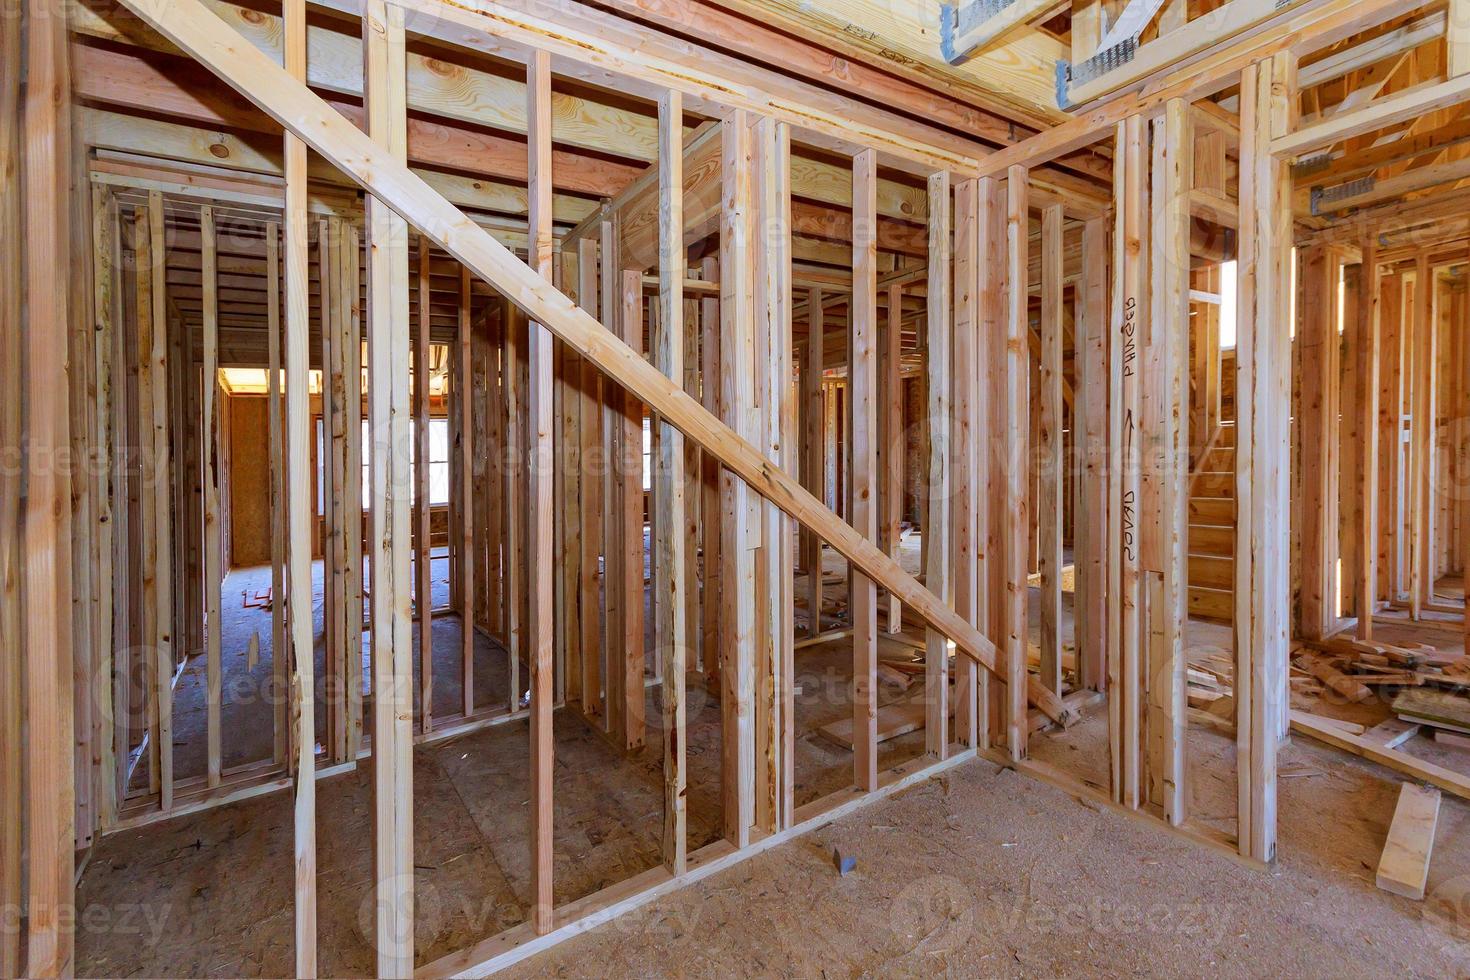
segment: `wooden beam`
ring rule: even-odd
[[[952,371],[948,368],[952,359],[950,209],[951,194],[949,173],[940,170],[929,177],[929,251],[925,330],[928,443],[928,504],[922,531],[928,544],[925,556],[926,586],[948,604],[954,604],[954,575],[951,549],[945,545],[953,533]],[[939,759],[948,757],[948,641],[940,630],[926,629],[925,678],[925,751]]]
[[[1063,440],[1062,426],[1063,334],[1064,297],[1062,280],[1063,210],[1060,205],[1050,205],[1043,210],[1040,338],[1040,412],[1039,443],[1035,458],[1039,491],[1038,503],[1040,598],[1040,681],[1059,695],[1062,691],[1062,626],[1063,500],[1062,485],[1067,476],[1062,466]]]
[[[458,335],[456,341],[458,354],[455,384],[459,417],[457,426],[459,467],[459,586],[461,606],[462,712],[467,718],[475,711],[474,685],[476,618],[475,588],[476,523],[472,518],[475,495],[475,483],[472,464],[479,446],[475,433],[473,396],[474,378],[472,347],[473,315],[470,270],[460,266],[460,314]]]
[[[369,195],[364,202],[367,246],[367,306],[372,490],[370,510],[371,632],[374,707],[373,766],[376,971],[383,977],[407,977],[412,975],[414,902],[412,751],[413,735],[413,666],[410,567],[409,353],[410,349],[408,224],[379,198]],[[369,137],[391,161],[406,161],[405,29],[401,10],[383,0],[365,0],[363,32],[365,106]]]
[[[1006,741],[1013,762],[1026,758],[1029,727],[1025,684],[1028,651],[1027,584],[1029,509],[1026,490],[1030,404],[1028,266],[1029,218],[1027,169],[1013,167],[1007,175],[1007,269],[1009,305],[1005,334],[1006,350],[1001,405],[1011,406],[1011,414],[1002,435],[1006,463],[1005,488],[1007,526],[1004,535],[1005,604],[1004,608],[1006,673],[1005,710]]]
[[[1079,400],[1074,410],[1074,446],[1077,451],[1079,476],[1074,523],[1074,641],[1077,654],[1078,686],[1095,690],[1106,687],[1108,639],[1107,621],[1108,503],[1108,434],[1109,430],[1107,350],[1110,335],[1107,298],[1108,252],[1106,219],[1091,218],[1084,224],[1082,241],[1084,276],[1080,289],[1074,333],[1076,384]]]
[[[606,716],[602,702],[602,658],[603,654],[602,577],[599,568],[603,552],[603,474],[600,467],[584,465],[580,487],[582,532],[581,579],[581,711],[589,721],[605,730]],[[579,389],[581,457],[588,462],[600,453],[603,418],[601,379],[592,362],[583,360]],[[585,238],[578,241],[578,304],[596,318],[599,308],[597,241]]]
[[[643,464],[643,428],[644,406],[640,400],[623,390],[616,400],[622,409],[615,416],[617,458],[616,520],[610,525],[618,530],[610,548],[619,601],[616,657],[610,656],[609,669],[617,692],[618,708],[613,714],[623,749],[632,751],[646,744],[646,707],[645,678],[647,670],[644,621],[645,607],[645,575]],[[646,307],[641,288],[641,273],[624,269],[618,279],[620,302],[618,322],[623,341],[642,356]]]
[[[1148,369],[1151,393],[1148,423],[1154,430],[1148,441],[1157,516],[1155,545],[1149,552],[1155,558],[1155,574],[1150,575],[1148,709],[1151,786],[1156,783],[1167,821],[1176,827],[1184,824],[1187,811],[1187,719],[1185,634],[1187,623],[1187,552],[1189,463],[1187,418],[1189,397],[1188,385],[1190,229],[1189,191],[1193,177],[1194,135],[1189,107],[1181,100],[1170,100],[1162,117],[1153,121],[1153,172],[1154,226],[1151,237],[1154,276],[1150,306]]]
[[[203,524],[205,540],[204,592],[207,622],[206,681],[207,725],[207,782],[210,787],[219,786],[221,776],[221,722],[222,688],[221,649],[222,530],[220,507],[220,422],[218,404],[218,316],[215,225],[213,209],[205,206],[200,212],[201,234],[203,242],[204,324],[202,373],[204,404],[203,466],[205,486]]]
[[[1296,12],[1295,8],[1305,6],[1302,0],[1288,0],[1284,4],[1272,0],[1231,0],[1213,10],[1208,17],[1200,17],[1171,32],[1138,47],[1124,65],[1068,86],[1065,100],[1068,107],[1084,107],[1100,99],[1138,88],[1170,67],[1241,36],[1259,34],[1267,26],[1289,22]],[[1106,36],[1099,44],[1107,45]]]
[[[1363,240],[1358,281],[1359,295],[1357,309],[1359,318],[1355,370],[1357,407],[1359,417],[1356,469],[1351,492],[1357,494],[1355,537],[1358,557],[1355,580],[1351,584],[1358,639],[1370,641],[1377,594],[1378,521],[1380,448],[1379,443],[1379,394],[1381,365],[1380,322],[1381,282],[1377,264],[1376,237],[1368,236]]]
[[[848,372],[850,480],[848,486],[850,519],[855,530],[869,541],[877,541],[876,460],[877,411],[875,350],[877,321],[876,208],[877,157],[871,150],[856,155],[853,165],[854,198],[853,291],[851,307],[851,333]],[[849,585],[853,635],[853,727],[855,783],[859,790],[870,792],[877,788],[877,587],[871,579],[854,571]]]
[[[1425,896],[1431,854],[1434,844],[1441,799],[1441,790],[1406,782],[1401,787],[1394,815],[1376,872],[1376,883],[1379,888],[1414,900],[1422,900]]]
[[[960,64],[989,49],[1056,9],[1058,0],[1012,0],[1002,6],[977,0],[957,0],[941,7],[943,40],[940,48],[949,64]]]
[[[806,475],[803,484],[817,499],[824,500],[826,496],[823,436],[824,398],[822,381],[824,357],[825,309],[823,294],[819,286],[808,289],[807,316],[808,325],[803,344],[800,373],[804,460]],[[803,564],[807,573],[807,636],[817,636],[822,632],[821,611],[824,595],[822,576],[822,541],[812,530],[803,527],[801,534],[803,546]]]
[[[654,553],[653,558],[656,647],[662,662],[663,682],[661,687],[664,785],[663,863],[671,874],[681,874],[687,869],[686,734],[685,676],[686,672],[686,591],[690,586],[684,554],[687,540],[685,455],[682,435],[675,428],[659,423],[656,434],[654,478]],[[653,326],[651,342],[654,364],[663,374],[682,387],[684,369],[683,322],[685,314],[683,295],[686,261],[683,237],[683,171],[682,94],[669,90],[659,102],[659,159],[660,231],[658,315]]]
[[[271,580],[273,598],[271,630],[272,680],[274,684],[273,761],[284,769],[289,769],[288,755],[291,741],[289,709],[290,678],[288,669],[286,608],[287,510],[285,471],[287,452],[284,440],[284,405],[282,395],[282,326],[280,286],[281,267],[280,260],[281,227],[273,221],[266,228],[267,326],[268,458],[271,462],[270,487]]]
[[[532,319],[528,324],[528,438],[527,455],[530,462],[528,497],[528,620],[527,624],[530,697],[531,802],[530,815],[532,921],[537,934],[549,933],[553,924],[553,690],[552,650],[554,630],[552,595],[553,496],[552,379],[553,334],[546,326]],[[546,282],[552,274],[551,149],[552,116],[550,56],[538,50],[527,59],[527,93],[529,200],[530,269]]]
[[[739,848],[748,844],[755,815],[755,771],[753,720],[746,709],[754,695],[755,566],[756,518],[750,489],[737,472],[722,470],[722,534],[720,699],[722,716],[722,813],[724,837]],[[722,201],[720,243],[720,281],[721,407],[725,423],[745,441],[754,443],[754,345],[755,319],[753,300],[751,132],[749,117],[740,109],[721,121],[722,165]]]
[[[417,645],[419,664],[419,698],[420,732],[426,734],[433,730],[433,593],[429,469],[430,420],[429,401],[431,342],[429,279],[430,250],[428,238],[420,234],[418,241],[418,315],[412,343],[411,382],[414,427],[412,480],[414,485],[413,500],[413,571],[414,611],[419,623]]]
[[[947,421],[950,457],[944,535],[928,539],[930,556],[938,549],[945,564],[945,577],[938,580],[954,593],[947,596],[960,616],[989,635],[989,598],[981,576],[987,549],[983,536],[989,523],[980,516],[985,498],[981,481],[982,457],[988,457],[990,391],[987,386],[988,351],[983,350],[989,340],[981,325],[980,264],[981,217],[978,182],[966,178],[954,187],[953,244],[947,249],[945,268],[952,268],[954,282],[945,301],[952,305],[952,335],[942,361],[932,363],[927,380],[932,386],[938,373],[947,372],[952,421]],[[978,677],[973,665],[962,658],[956,662],[953,711],[956,741],[969,748],[979,744]],[[928,741],[928,750],[942,760],[949,754],[947,713],[938,717],[939,728]],[[947,673],[947,646],[941,664]],[[953,534],[953,547],[943,543]]]
[[[307,194],[307,144],[296,134],[289,132],[284,135],[285,205],[285,342],[287,472],[300,477],[292,482],[288,504],[289,552],[289,596],[294,734],[295,971],[299,977],[315,977],[317,972],[315,714],[310,481],[299,475],[309,473],[312,441],[309,396],[309,278]],[[299,84],[306,76],[306,29],[304,0],[286,0],[283,7],[285,25],[284,64],[288,76]],[[384,621],[375,618],[375,634]]]
[[[1269,863],[1274,860],[1276,832],[1276,746],[1285,732],[1289,582],[1287,551],[1280,547],[1290,512],[1289,489],[1290,341],[1288,320],[1290,240],[1282,231],[1290,226],[1289,178],[1283,160],[1270,152],[1272,141],[1290,129],[1292,115],[1289,88],[1295,66],[1293,57],[1283,53],[1254,66],[1242,75],[1242,159],[1254,162],[1242,169],[1237,351],[1236,533],[1234,603],[1239,846],[1243,854]]]
[[[31,689],[23,676],[21,656],[9,656],[0,667],[0,821],[0,907],[21,909],[26,885],[21,856],[29,835],[26,825],[28,804],[22,793],[24,765],[32,747],[22,739],[23,710]],[[0,238],[14,243],[21,240],[26,201],[22,189],[22,96],[20,71],[0,72]],[[0,469],[0,633],[20,639],[26,623],[20,585],[23,535],[22,473],[19,467]],[[26,266],[23,249],[11,247],[0,254],[0,385],[16,394],[23,390],[26,327],[22,317]],[[0,446],[20,447],[25,429],[20,396],[0,401]],[[18,920],[0,930],[0,975],[20,975],[23,931]],[[9,65],[21,64],[23,47],[22,16],[0,18],[0,60]],[[61,876],[51,867],[48,888],[64,887]],[[53,930],[46,935],[64,943],[64,934]],[[58,667],[49,673],[53,681],[65,676]],[[58,948],[52,960],[66,957]]]
[[[201,11],[198,0],[181,0],[161,10],[138,0],[124,0],[132,9],[218,74],[228,78],[293,133],[311,135],[313,146],[374,194],[392,201],[435,241],[549,327],[618,383],[627,386],[713,455],[738,477],[799,521],[810,525],[866,574],[890,588],[954,640],[959,650],[998,676],[1006,676],[1007,667],[997,661],[994,646],[897,565],[842,524],[786,474],[768,470],[762,454],[668,382],[658,371],[514,258],[482,229],[464,222],[459,211],[338,116],[318,98],[259,53],[230,44],[228,29]],[[1029,685],[1031,698],[1051,718],[1070,721],[1076,714],[1039,685]]]
[[[1470,76],[1461,75],[1443,81],[1426,83],[1386,96],[1380,97],[1353,111],[1331,116],[1310,125],[1298,127],[1272,139],[1269,148],[1271,154],[1289,161],[1311,151],[1460,104],[1470,97]]]
[[[1411,618],[1419,618],[1434,589],[1432,566],[1433,543],[1431,539],[1433,496],[1433,475],[1437,436],[1436,411],[1438,370],[1435,271],[1430,264],[1427,252],[1421,251],[1415,260],[1413,316],[1410,326],[1413,363],[1411,371],[1412,390],[1409,461],[1405,477],[1410,516],[1409,527],[1409,600]]]
[[[27,974],[39,977],[71,976],[74,968],[75,814],[72,597],[69,480],[59,465],[30,466],[21,512],[20,567],[26,585],[19,612],[26,643],[25,697],[27,709],[26,761],[32,776],[26,798],[27,882]],[[71,444],[66,339],[73,314],[69,289],[59,288],[55,277],[70,264],[70,76],[65,12],[39,0],[25,3],[27,81],[18,158],[8,153],[10,164],[22,164],[20,182],[26,248],[21,250],[26,322],[24,339],[15,345],[28,396],[23,442],[30,460],[58,460]],[[11,10],[8,31],[21,29],[19,13]],[[18,146],[10,131],[2,135],[13,151]],[[19,588],[19,580],[7,575],[6,589]],[[13,389],[6,399],[19,401],[19,389]]]
[[[1109,351],[1111,404],[1111,443],[1119,455],[1117,469],[1110,486],[1109,567],[1109,691],[1113,800],[1133,809],[1141,805],[1140,752],[1141,683],[1140,646],[1141,603],[1139,517],[1141,440],[1140,355],[1141,326],[1146,322],[1145,240],[1147,207],[1143,119],[1133,115],[1117,125],[1116,145],[1113,322]]]
[[[1304,639],[1321,641],[1335,625],[1333,602],[1337,555],[1337,520],[1338,494],[1334,429],[1337,425],[1340,339],[1337,328],[1337,262],[1325,246],[1311,246],[1301,253],[1301,304],[1298,333],[1302,378],[1298,418],[1301,429],[1301,510],[1302,526],[1300,544],[1301,633]]]

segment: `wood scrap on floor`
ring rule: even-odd
[[[1377,870],[1376,880],[1378,888],[1415,900],[1423,900],[1441,800],[1441,791],[1413,783],[1403,783],[1393,819]]]
[[[1398,718],[1390,718],[1363,733],[1364,739],[1389,749],[1396,748],[1419,733],[1421,725]]]

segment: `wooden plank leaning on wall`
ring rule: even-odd
[[[11,186],[2,190],[23,208],[25,255],[6,271],[23,279],[4,283],[7,295],[18,295],[23,284],[28,328],[22,342],[18,318],[5,323],[10,360],[29,393],[23,431],[29,460],[24,509],[9,511],[20,518],[19,577],[6,575],[7,597],[26,582],[17,610],[26,650],[25,699],[29,709],[26,757],[30,772],[49,774],[25,795],[28,860],[26,973],[37,977],[70,976],[74,958],[74,793],[71,591],[70,489],[64,468],[52,464],[70,445],[66,341],[71,313],[68,290],[56,288],[56,271],[68,267],[71,230],[68,188],[70,177],[70,84],[65,11],[53,5],[34,0],[25,4],[27,83],[20,141],[12,128],[2,134],[8,164],[24,161],[19,196]],[[5,24],[7,55],[18,54],[20,18],[11,15]],[[6,821],[6,838],[21,834],[21,821]],[[14,957],[13,940],[6,939],[4,959]],[[19,840],[7,840],[6,851],[19,850]],[[5,119],[13,126],[15,117],[8,107]],[[21,216],[11,213],[11,232]]]
[[[375,913],[374,936],[379,976],[410,977],[413,969],[414,893],[412,779],[413,699],[409,564],[410,528],[409,404],[407,363],[409,359],[409,231],[407,223],[376,197],[365,197],[368,272],[367,325],[369,348],[372,498],[370,503],[371,631],[374,704],[373,759]],[[363,24],[365,105],[369,136],[400,163],[406,158],[406,47],[402,11],[382,0],[367,0]]]

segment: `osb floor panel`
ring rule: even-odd
[[[531,961],[516,972],[595,976],[958,972],[991,974],[1221,971],[1229,974],[1409,971],[1440,974],[1470,971],[1470,946],[1459,941],[1457,911],[1470,938],[1470,845],[1465,845],[1466,804],[1445,798],[1427,903],[1412,903],[1375,890],[1372,876],[1398,793],[1395,775],[1299,737],[1281,755],[1281,863],[1263,876],[1198,846],[1146,829],[987,762],[974,762],[701,883]],[[104,838],[81,880],[77,971],[82,976],[276,976],[292,972],[290,797],[280,794]],[[529,888],[525,723],[511,723],[415,752],[416,932],[420,964],[523,921]],[[662,764],[657,691],[649,689],[647,749],[624,758],[570,711],[556,716],[555,877],[558,903],[581,897],[657,864],[662,823]],[[318,784],[320,958],[323,976],[370,975],[371,785],[367,767]],[[850,715],[851,642],[837,641],[801,651],[798,661],[796,793],[799,804],[851,785],[851,753],[815,734],[820,725]],[[715,840],[720,822],[718,701],[704,694],[699,676],[689,678],[690,848]],[[1224,736],[1191,728],[1191,819],[1228,833],[1234,831],[1234,745]],[[1070,732],[1034,736],[1032,756],[1104,787],[1107,770],[1105,705]],[[883,744],[879,763],[886,768],[923,753],[921,730]],[[1470,772],[1470,759],[1418,737],[1407,750]],[[1216,624],[1191,623],[1191,651],[1228,644],[1229,632]],[[1387,713],[1383,705],[1312,708],[1373,724]],[[830,868],[832,844],[858,855],[858,872],[840,880]],[[1382,632],[1444,645],[1447,632],[1384,624]],[[1062,630],[1070,641],[1070,599],[1065,595]],[[883,704],[906,694],[882,685]],[[843,571],[828,555],[827,578]],[[829,586],[829,603],[846,591]]]
[[[1376,890],[1372,876],[1396,800],[1398,782],[1377,768],[1304,740],[1283,751],[1283,766],[1309,768],[1316,774],[1282,781],[1280,862],[1268,872],[1253,871],[1224,855],[1076,800],[1062,791],[983,761],[972,762],[649,905],[507,971],[513,977],[697,976],[1276,976],[1465,975],[1470,969],[1470,846],[1465,843],[1470,811],[1462,801],[1445,799],[1431,873],[1429,901],[1417,903]],[[834,845],[857,858],[856,871],[839,878],[829,858]]]

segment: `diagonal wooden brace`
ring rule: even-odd
[[[518,306],[532,320],[541,324],[708,452],[762,496],[823,539],[863,573],[911,607],[967,655],[1003,682],[1007,674],[993,644],[936,596],[741,437],[476,224],[300,82],[296,80],[197,0],[123,0],[124,5],[218,76]],[[1076,712],[1028,674],[1028,699],[1048,717],[1066,726],[1076,720]]]

